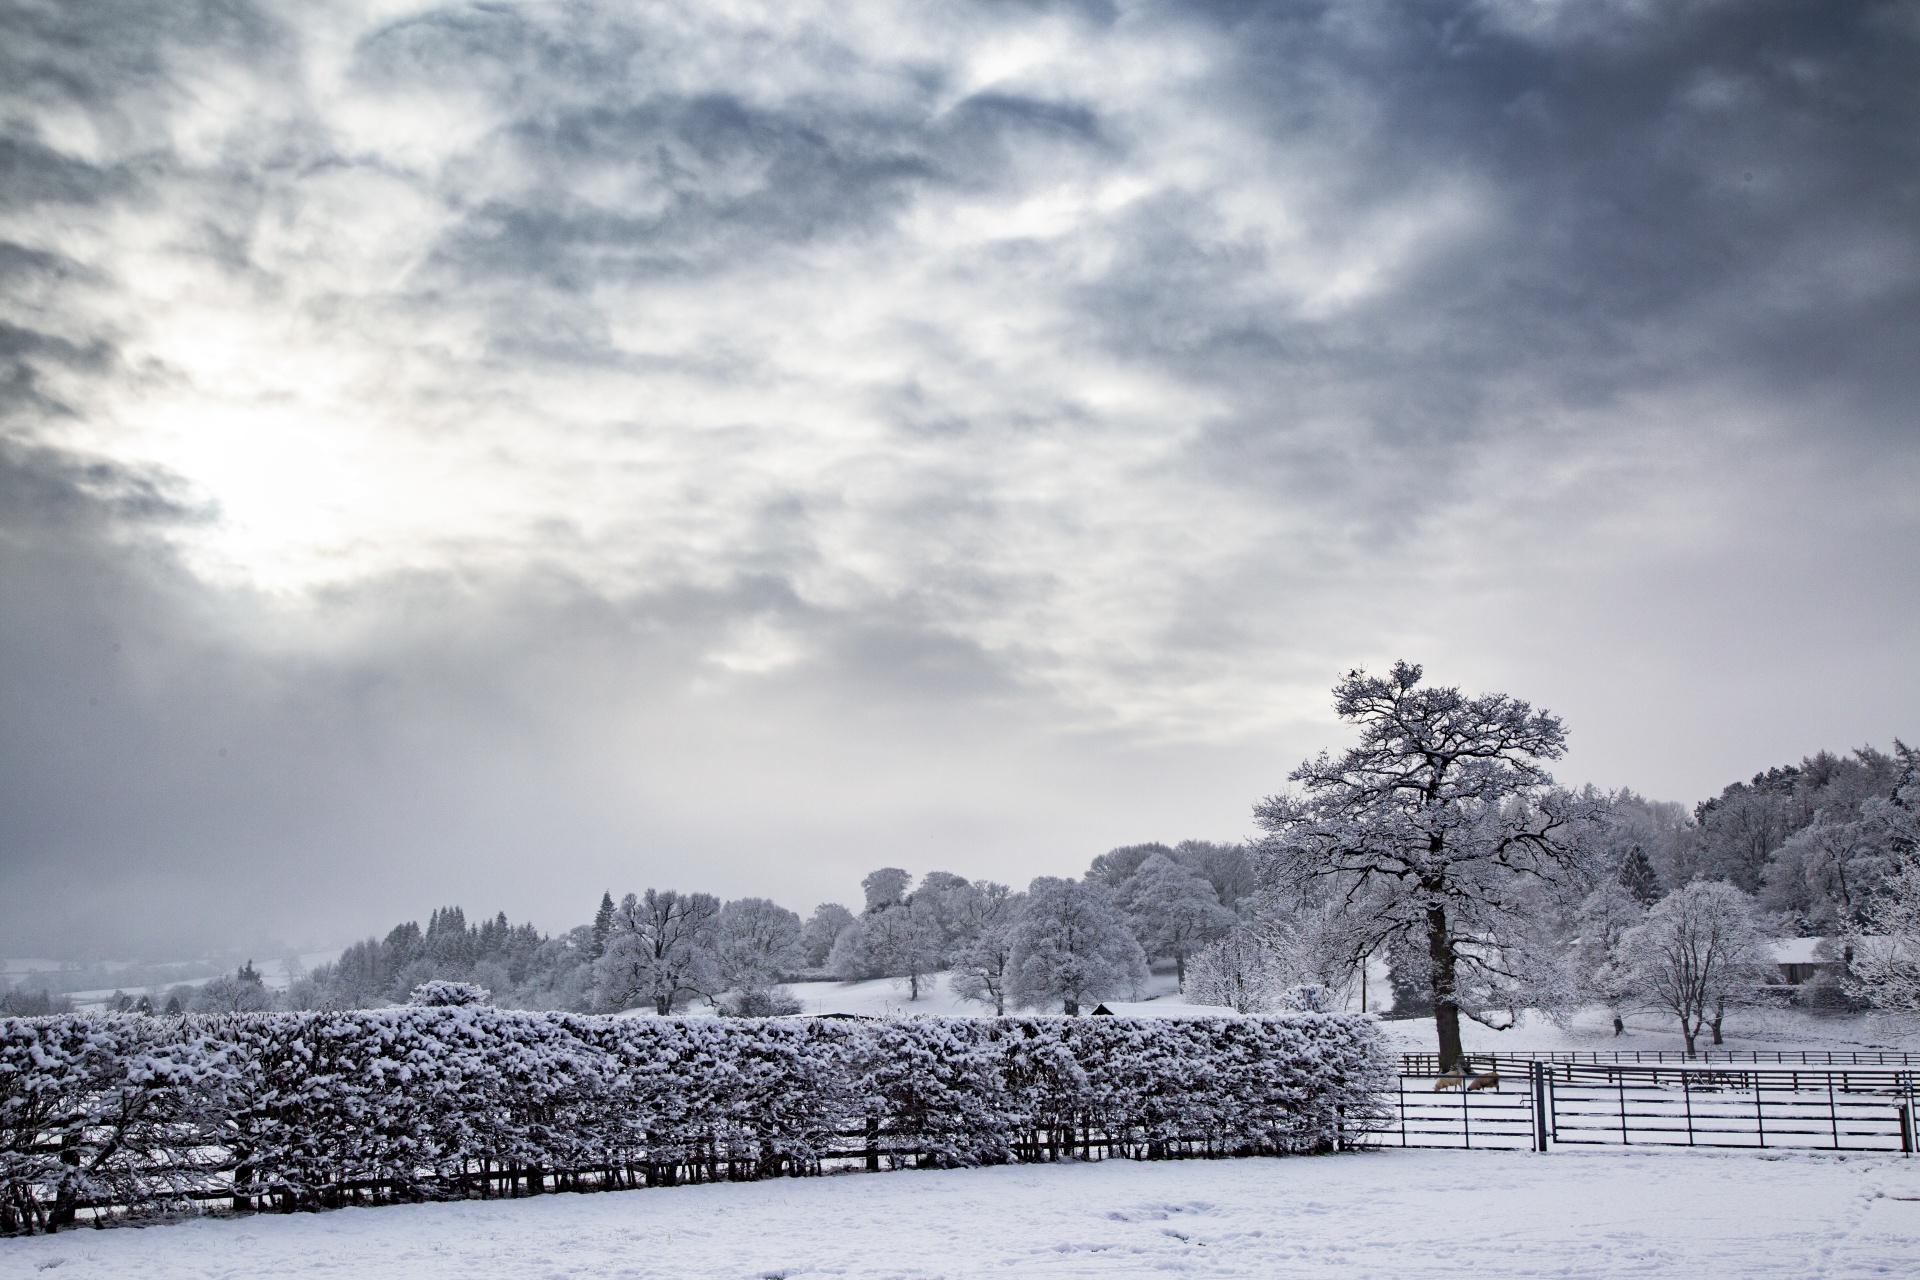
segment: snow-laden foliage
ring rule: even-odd
[[[1077,1014],[1081,1005],[1135,992],[1146,982],[1148,971],[1145,954],[1109,890],[1098,881],[1039,877],[1030,884],[1025,908],[1013,928],[1006,991],[1011,1002],[1032,1008],[1058,1004],[1064,1013]]]
[[[438,979],[433,979],[418,985],[411,991],[409,1003],[417,1006],[440,1007],[485,1004],[491,999],[491,992],[477,984]]]
[[[1845,948],[1855,956],[1850,986],[1877,1007],[1909,1016],[1920,1012],[1920,752],[1896,741],[1902,771],[1890,799],[1872,801],[1865,808],[1866,820],[1875,828],[1877,843],[1888,851],[1891,869],[1875,896],[1865,919],[1870,938],[1849,937]]]
[[[1299,790],[1271,796],[1256,807],[1256,822],[1269,833],[1258,846],[1271,880],[1308,896],[1341,901],[1345,919],[1360,926],[1350,938],[1352,962],[1396,941],[1424,941],[1441,1060],[1449,1065],[1461,1059],[1460,1017],[1464,1015],[1503,1029],[1516,1022],[1518,1006],[1535,1001],[1544,888],[1579,861],[1574,831],[1587,806],[1555,790],[1546,765],[1565,753],[1566,730],[1559,718],[1502,693],[1469,698],[1453,687],[1421,687],[1423,668],[1400,661],[1385,678],[1354,670],[1335,686],[1335,712],[1360,728],[1360,743],[1337,758],[1323,752],[1288,775]]]
[[[1716,1044],[1721,1043],[1720,1024],[1727,1008],[1756,1003],[1777,971],[1771,960],[1764,923],[1750,896],[1727,882],[1695,881],[1669,895],[1647,912],[1641,923],[1623,932],[1615,949],[1628,992],[1646,1006],[1678,1018],[1688,1055],[1693,1054],[1701,1028],[1712,1027]]]
[[[960,1166],[1094,1154],[1143,1156],[1323,1151],[1378,1120],[1377,1096],[1393,1076],[1372,1020],[1344,1015],[1186,1021],[1036,1018],[869,1021],[615,1019],[457,1004],[358,1011],[155,1018],[121,1014],[0,1020],[0,1228],[13,1231],[55,1228],[89,1205],[148,1207],[187,1197],[291,1209],[369,1200],[497,1194],[815,1173],[831,1160],[877,1167]]]

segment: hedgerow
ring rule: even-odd
[[[229,1196],[236,1207],[298,1209],[346,1204],[812,1174],[840,1165],[946,1167],[1114,1155],[1143,1158],[1326,1151],[1374,1123],[1392,1070],[1371,1019],[1343,1014],[1181,1021],[1110,1018],[903,1019],[617,1019],[456,1005],[342,1012],[151,1017],[127,1014],[0,1019],[0,1231],[53,1230],[91,1209],[143,1212]]]

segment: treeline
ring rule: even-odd
[[[1262,885],[1253,910],[1190,966],[1189,995],[1252,1010],[1271,1002],[1275,990],[1310,979],[1336,994],[1349,989],[1370,957],[1386,957],[1397,1010],[1432,1011],[1443,1064],[1461,1058],[1460,1018],[1510,1028],[1526,1008],[1563,1018],[1597,1001],[1615,1011],[1656,1011],[1675,1019],[1691,1052],[1703,1030],[1718,1044],[1729,1011],[1792,997],[1829,1007],[1920,1008],[1920,754],[1896,741],[1892,755],[1864,749],[1845,759],[1824,754],[1731,787],[1690,814],[1628,794],[1559,788],[1545,766],[1565,753],[1566,727],[1556,716],[1504,694],[1466,695],[1456,688],[1425,686],[1420,667],[1400,662],[1384,677],[1353,670],[1335,688],[1335,710],[1361,731],[1357,746],[1304,761],[1289,777],[1292,787],[1257,804],[1254,819],[1267,834],[1254,847]],[[1817,949],[1818,980],[1801,989],[1785,982],[1772,950],[1777,939],[1830,931]]]
[[[1229,930],[1258,891],[1254,857],[1245,845],[1190,842],[1127,846],[1096,857],[1084,878],[1038,877],[1025,890],[936,870],[916,879],[901,868],[880,868],[864,878],[861,909],[823,902],[806,918],[763,897],[722,901],[711,894],[652,888],[617,901],[605,894],[593,921],[553,938],[504,915],[470,925],[460,907],[436,909],[424,930],[413,921],[349,947],[337,961],[296,977],[284,996],[267,990],[250,968],[196,988],[177,988],[158,1012],[250,1012],[276,1008],[345,1009],[404,1003],[417,986],[435,980],[475,984],[503,1007],[600,1012],[647,1006],[664,1015],[700,1002],[743,1017],[798,1011],[785,984],[804,980],[899,978],[911,1000],[920,999],[932,974],[949,973],[953,992],[999,1014],[1026,1007],[1078,1012],[1083,1004],[1138,993],[1156,959],[1183,973],[1188,956]]]
[[[1196,956],[1185,985],[1190,998],[1252,1012],[1274,1008],[1281,994],[1305,982],[1320,985],[1335,1002],[1351,1002],[1368,958],[1385,959],[1392,1007],[1399,1014],[1432,1015],[1442,994],[1464,1015],[1496,1027],[1512,1026],[1529,1007],[1561,1020],[1596,1004],[1611,1011],[1616,1034],[1628,1012],[1655,1012],[1678,1027],[1690,1052],[1703,1034],[1719,1045],[1730,1012],[1785,1003],[1826,1013],[1913,1006],[1920,975],[1920,932],[1912,924],[1920,878],[1920,756],[1899,744],[1892,756],[1864,749],[1845,761],[1825,754],[1732,787],[1690,813],[1626,793],[1544,791],[1511,808],[1514,834],[1537,836],[1536,842],[1425,868],[1416,855],[1397,865],[1411,883],[1389,883],[1377,870],[1397,863],[1367,837],[1316,848],[1312,839],[1329,833],[1291,815],[1261,848],[1271,880],[1228,935]],[[1810,980],[1788,985],[1774,956],[1774,943],[1793,937],[1817,938]],[[1427,913],[1434,896],[1443,901],[1454,972],[1437,976]],[[1498,831],[1482,849],[1501,848]]]
[[[1039,877],[1023,889],[946,872],[879,868],[864,878],[859,908],[824,902],[806,917],[769,900],[660,889],[603,898],[593,920],[554,938],[499,915],[472,925],[457,906],[361,942],[275,996],[249,970],[170,997],[166,1008],[210,1013],[271,1008],[343,1009],[401,1003],[424,981],[474,983],[499,1006],[596,1012],[645,1007],[664,1014],[703,1004],[740,1017],[798,1012],[787,985],[799,980],[896,978],[914,1001],[943,973],[953,994],[998,1014],[1023,1009],[1069,1011],[1142,992],[1153,963],[1171,969],[1191,999],[1256,1012],[1301,1005],[1367,1006],[1510,1024],[1524,1007],[1559,1015],[1591,1005],[1669,1013],[1687,1034],[1720,1033],[1729,1010],[1783,997],[1769,943],[1784,936],[1841,936],[1820,977],[1791,996],[1827,1008],[1852,1008],[1869,998],[1878,951],[1857,966],[1847,937],[1873,933],[1897,902],[1920,803],[1919,759],[1909,747],[1816,755],[1730,786],[1691,810],[1624,791],[1562,790],[1539,764],[1558,755],[1565,728],[1504,694],[1476,698],[1420,685],[1420,668],[1399,665],[1387,679],[1352,673],[1337,691],[1343,716],[1363,726],[1367,740],[1344,756],[1305,762],[1292,778],[1301,790],[1268,798],[1256,812],[1267,834],[1255,842],[1127,845],[1097,856],[1080,878]],[[1431,800],[1377,783],[1421,772]],[[1384,959],[1391,992],[1365,990],[1366,966]],[[1704,945],[1715,959],[1702,968],[1671,957]]]
[[[1782,914],[1793,931],[1806,936],[1837,933],[1858,926],[1896,860],[1885,825],[1873,813],[1893,800],[1912,767],[1910,749],[1897,743],[1892,754],[1868,746],[1843,756],[1825,751],[1733,784],[1688,812],[1678,804],[1648,801],[1627,791],[1596,797],[1607,819],[1601,840],[1623,883],[1643,902],[1652,902],[1670,890],[1699,879],[1723,881],[1757,897],[1766,910]]]

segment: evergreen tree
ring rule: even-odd
[[[1432,1013],[1431,963],[1422,941],[1403,931],[1387,941],[1388,983],[1393,1001],[1393,1013],[1405,1016],[1424,1016]]]
[[[1619,883],[1636,900],[1644,905],[1657,901],[1661,894],[1659,878],[1644,849],[1635,844],[1623,857],[1618,872]]]
[[[589,952],[591,959],[598,960],[604,953],[607,941],[614,925],[616,907],[609,890],[604,892],[592,926],[592,944]]]

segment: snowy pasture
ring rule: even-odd
[[[1920,1165],[1895,1157],[1770,1156],[1635,1152],[1529,1153],[1391,1152],[1331,1156],[1143,1163],[1126,1161],[843,1176],[218,1219],[0,1240],[0,1275],[81,1280],[253,1278],[403,1280],[575,1277],[1049,1277],[1169,1274],[1246,1277],[1584,1276],[1797,1277],[1911,1276],[1920,1255]]]

